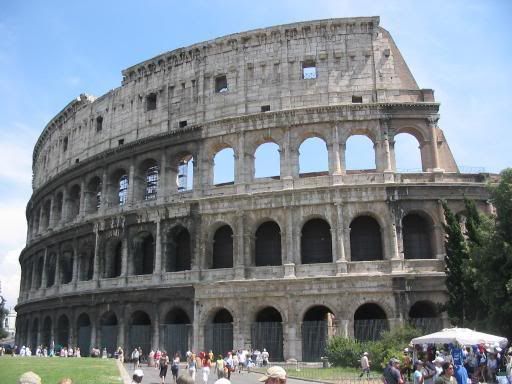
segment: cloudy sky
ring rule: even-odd
[[[512,165],[510,113],[512,109],[511,76],[512,49],[508,33],[512,11],[512,2],[508,0],[457,1],[453,0],[410,1],[278,0],[241,1],[235,0],[144,1],[26,1],[4,0],[0,4],[0,280],[9,307],[15,305],[19,287],[19,268],[17,259],[26,239],[25,206],[31,194],[31,156],[34,143],[47,122],[69,102],[83,92],[98,96],[121,84],[121,70],[163,52],[227,34],[280,24],[306,20],[358,16],[381,16],[381,25],[391,33],[421,88],[434,88],[437,101],[442,102],[440,126],[444,131],[459,167],[484,167],[487,172],[497,172]]]

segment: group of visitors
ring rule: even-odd
[[[58,348],[51,347],[49,348],[45,346],[40,345],[36,347],[34,352],[29,346],[24,345],[20,347],[15,346],[12,351],[12,356],[28,357],[32,356],[41,357],[52,357],[56,356],[65,357],[74,357],[81,358],[81,352],[79,347],[65,346]]]

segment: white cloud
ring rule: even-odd
[[[6,306],[9,308],[16,306],[19,291],[21,270],[19,265],[18,258],[22,248],[12,249],[0,254],[0,278],[2,295],[6,300]]]

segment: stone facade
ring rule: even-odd
[[[20,256],[22,271],[16,335],[19,344],[72,343],[86,350],[92,345],[130,348],[136,345],[184,352],[184,348],[218,350],[270,344],[278,358],[318,359],[306,334],[322,341],[332,333],[364,338],[378,327],[388,328],[410,320],[444,319],[434,308],[446,300],[444,281],[443,215],[440,200],[445,198],[456,212],[463,210],[463,196],[475,199],[482,210],[488,209],[484,175],[460,174],[441,129],[437,126],[439,106],[431,90],[419,88],[389,33],[379,25],[378,16],[305,22],[235,34],[171,51],[124,70],[122,85],[99,98],[83,95],[66,106],[44,129],[33,151],[33,194],[27,206],[27,245]],[[354,171],[345,169],[346,141],[353,135],[366,135],[374,144],[375,169]],[[423,172],[398,173],[395,164],[394,137],[404,132],[418,139]],[[300,173],[300,146],[311,137],[324,140],[328,165],[326,172]],[[280,173],[275,177],[255,178],[256,150],[264,143],[277,143]],[[227,147],[234,154],[233,181],[216,184],[214,158]]]

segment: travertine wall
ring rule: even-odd
[[[46,336],[58,332],[57,325],[63,314],[69,321],[68,343],[77,343],[77,319],[90,318],[90,344],[101,345],[100,318],[111,311],[118,317],[118,344],[128,346],[130,315],[143,310],[151,321],[151,343],[155,348],[165,342],[161,331],[167,314],[178,308],[185,312],[191,325],[190,348],[206,348],[205,331],[219,309],[227,309],[233,318],[233,347],[251,345],[251,325],[261,309],[271,306],[280,313],[283,325],[284,358],[303,358],[301,327],[307,310],[321,305],[330,311],[341,334],[353,336],[357,310],[367,304],[377,304],[391,327],[409,320],[411,308],[417,303],[439,303],[445,301],[441,199],[446,199],[455,211],[463,210],[463,197],[475,198],[482,210],[488,209],[484,176],[460,174],[441,129],[437,126],[439,105],[430,90],[419,89],[389,33],[379,26],[378,17],[303,22],[231,35],[169,52],[124,70],[122,86],[99,98],[83,95],[66,106],[44,129],[34,149],[34,191],[27,207],[27,245],[20,256],[22,278],[18,308],[18,343],[42,343],[42,326]],[[320,218],[327,225],[332,255],[322,263],[304,262],[302,238],[305,225]],[[352,224],[361,216],[377,224],[382,255],[363,262],[354,259]],[[403,174],[396,172],[394,138],[399,132],[413,135],[419,143],[423,172]],[[255,260],[256,231],[265,222],[277,223],[280,239],[280,260],[276,265],[258,266]],[[347,172],[345,161],[346,142],[353,135],[365,135],[374,143],[375,169]],[[325,172],[301,174],[299,169],[300,145],[311,136],[325,141],[329,166]],[[272,178],[255,178],[255,153],[261,143],[275,142],[279,148],[279,175]],[[183,270],[167,270],[169,251],[175,228],[185,228],[190,238],[190,265]],[[214,235],[225,224],[232,229],[232,268],[213,268]],[[234,149],[234,181],[221,185],[214,185],[214,158],[222,148]],[[428,252],[422,259],[407,254],[405,236],[411,218],[420,224]],[[193,158],[193,189],[178,190],[180,160]],[[158,180],[154,194],[147,198],[147,169],[157,168]],[[151,257],[143,275],[137,272],[140,248]],[[316,67],[316,78],[304,78],[303,66]],[[120,176],[126,176],[126,192],[120,204]]]

